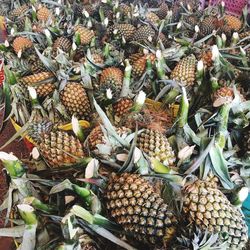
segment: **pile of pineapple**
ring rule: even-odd
[[[250,29],[246,21],[247,10],[243,10],[241,18],[227,13],[224,3],[202,9],[198,1],[116,0],[89,1],[65,0],[22,0],[12,2],[3,2],[0,14],[4,17],[1,30],[6,35],[0,46],[1,56],[4,60],[4,82],[0,95],[5,112],[5,118],[11,120],[18,132],[1,148],[0,159],[4,166],[9,188],[0,210],[6,210],[6,224],[11,221],[11,229],[0,229],[0,236],[14,237],[17,248],[24,249],[224,249],[247,249],[250,206],[245,203],[250,187],[250,84]],[[13,155],[4,152],[4,147],[21,136],[33,146],[29,159],[18,159]]]

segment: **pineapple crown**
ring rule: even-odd
[[[27,132],[28,132],[29,137],[30,137],[37,143],[41,141],[41,138],[42,134],[45,134],[50,132],[53,128],[53,123],[50,121],[41,121],[43,122],[31,124],[28,128]]]

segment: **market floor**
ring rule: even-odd
[[[24,144],[21,140],[15,140],[15,141],[2,150],[6,152],[12,152],[18,157],[23,158],[28,155],[28,152]],[[8,121],[4,126],[3,130],[1,131],[0,140],[0,148],[15,132],[15,131],[10,121]],[[5,180],[3,171],[2,170],[2,166],[0,163],[0,204],[1,204],[3,200],[7,190],[6,180]],[[0,237],[0,249],[3,250],[10,250],[15,249],[14,244],[12,238],[6,238]],[[0,213],[0,227],[4,227],[3,226],[5,215],[4,213]]]

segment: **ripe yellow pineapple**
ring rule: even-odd
[[[78,33],[80,37],[80,40],[82,45],[86,45],[89,44],[94,36],[94,31],[88,29],[83,26],[79,25],[77,25],[74,29],[76,33]]]
[[[52,21],[54,18],[51,12],[47,7],[43,6],[37,11],[37,18],[39,21],[46,22],[50,19]]]
[[[157,15],[153,12],[148,12],[146,15],[146,19],[150,22],[156,25],[159,23],[160,19],[158,15]]]
[[[194,84],[195,83],[196,73],[196,59],[194,55],[193,54],[191,55],[186,57],[180,60],[171,73],[171,79],[175,80],[186,86],[190,86]]]
[[[225,21],[230,28],[235,31],[239,31],[241,29],[242,25],[242,23],[240,19],[234,16],[230,15],[226,15],[224,18]]]
[[[139,241],[159,247],[168,248],[177,230],[177,220],[174,214],[149,182],[138,174],[124,173],[120,175],[112,174],[109,179],[105,193],[105,197],[107,210],[110,215],[115,221],[117,223],[122,226],[125,231]]]
[[[205,67],[209,69],[213,65],[212,56],[212,51],[210,50],[206,51],[202,51],[201,55],[200,56],[200,60],[202,60]]]
[[[248,238],[247,233],[247,227],[245,222],[243,216],[239,210],[231,204],[227,198],[221,191],[216,188],[212,186],[210,182],[202,181],[198,180],[193,183],[186,186],[183,190],[183,212],[188,221],[193,224],[197,227],[202,230],[207,230],[213,233],[219,233],[219,237],[223,238],[223,236],[228,237],[227,241],[229,245],[229,249],[243,249],[245,246]]]
[[[43,123],[35,124],[31,125],[29,129],[29,136],[34,140],[35,144],[40,152],[42,156],[48,164],[52,167],[60,167],[75,164],[79,162],[79,158],[84,158],[85,156],[84,149],[80,141],[75,137],[71,135],[64,131],[61,131],[57,129],[52,129],[52,124],[49,122],[41,122]]]
[[[22,77],[19,82],[25,86],[31,86],[35,88],[38,96],[41,97],[45,97],[50,94],[54,91],[56,87],[54,83],[55,83],[55,77],[53,73],[49,72],[43,72],[35,74],[28,76]]]
[[[75,115],[79,118],[88,120],[90,119],[91,109],[89,100],[86,92],[84,88],[81,83],[73,82],[68,82],[60,94],[60,98],[63,104],[68,112],[70,116]]]
[[[31,48],[33,45],[32,41],[28,38],[24,37],[18,37],[14,39],[13,44],[14,45],[12,45],[15,52],[17,54],[21,52],[23,52],[27,49]]]
[[[122,98],[115,103],[113,104],[113,108],[114,114],[115,116],[120,117],[127,115],[130,111],[130,110],[132,107],[134,103],[132,99],[125,97],[126,98]]]
[[[174,166],[176,159],[175,154],[167,139],[165,135],[158,131],[153,129],[145,129],[144,131],[139,134],[138,133],[137,144],[138,148],[139,148],[147,154],[151,158],[157,159],[158,160],[162,163],[167,166]]]

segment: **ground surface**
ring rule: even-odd
[[[28,155],[27,149],[26,148],[23,142],[19,140],[15,140],[15,141],[2,150],[8,152],[13,152],[17,157],[22,158],[23,158]],[[10,122],[7,122],[4,127],[2,131],[0,133],[0,148],[15,132],[15,131]],[[0,204],[2,203],[4,196],[6,193],[7,186],[6,183],[2,169],[2,165],[0,163]],[[10,238],[1,238],[0,236],[0,250],[9,250],[14,249],[14,245],[12,239]],[[4,213],[0,213],[0,227],[3,227],[4,220],[5,216]]]

